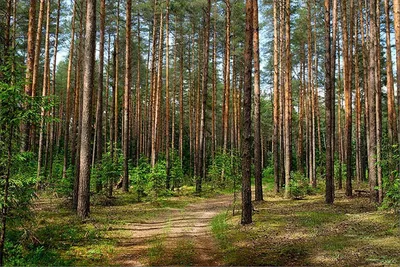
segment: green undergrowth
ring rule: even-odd
[[[321,194],[309,196],[302,200],[287,200],[273,196],[268,190],[264,202],[255,203],[255,212],[253,218],[253,223],[247,226],[240,226],[240,215],[221,214],[214,218],[212,225],[213,234],[217,239],[224,256],[226,265],[251,265],[258,266],[263,265],[286,266],[290,265],[303,266],[347,266],[400,264],[400,235],[398,215],[385,211],[377,211],[376,207],[365,197],[346,198],[341,190],[336,193],[337,197],[333,205],[326,205]]]

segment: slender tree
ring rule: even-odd
[[[280,100],[279,83],[279,49],[280,41],[278,19],[279,0],[274,0],[273,4],[274,36],[274,51],[273,55],[274,61],[274,69],[273,82],[274,86],[273,95],[273,101],[274,105],[273,114],[274,127],[273,134],[273,146],[274,172],[274,189],[275,193],[278,193],[280,189],[279,164],[279,142],[280,140],[279,135],[280,123],[279,116],[280,112],[279,107]]]
[[[129,184],[129,172],[128,168],[129,146],[129,104],[131,81],[131,17],[132,1],[128,0],[126,2],[126,22],[125,45],[125,75],[124,98],[124,104],[123,106],[124,110],[123,117],[124,115],[123,124],[123,147],[124,161],[123,172],[122,188],[124,192],[128,192]]]
[[[258,11],[258,0],[254,0],[253,3],[253,47],[254,69],[254,146],[255,182],[255,201],[263,201],[262,176],[261,153],[261,131],[260,108],[260,71],[259,48],[259,34]]]
[[[332,80],[331,66],[332,62],[331,53],[331,39],[330,35],[331,29],[330,19],[331,11],[331,0],[324,0],[324,9],[325,13],[324,17],[325,25],[325,88],[326,114],[326,188],[325,203],[332,204],[334,200],[334,159],[333,150],[334,122],[334,105],[332,95],[333,95]]]

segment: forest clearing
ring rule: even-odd
[[[100,265],[121,266],[187,265],[208,266],[242,265],[307,266],[400,265],[400,4],[399,0],[97,0],[1,0],[0,6],[0,266],[96,266]]]

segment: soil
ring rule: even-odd
[[[138,223],[127,223],[122,230],[129,230],[129,237],[125,240],[120,241],[116,250],[117,254],[113,263],[120,266],[174,265],[219,266],[224,264],[222,259],[222,255],[214,238],[211,231],[211,222],[213,218],[220,213],[228,210],[232,203],[232,196],[228,195],[221,195],[214,198],[201,200],[198,202],[190,204],[182,209],[170,209],[167,213],[155,218]],[[158,255],[158,259],[152,260],[149,252],[152,248]],[[184,259],[181,254],[185,255],[190,259]]]

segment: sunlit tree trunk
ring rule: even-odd
[[[35,36],[36,24],[35,26],[36,18],[36,0],[30,0],[29,11],[28,27],[27,44],[26,70],[26,82],[24,90],[27,96],[32,96],[32,84],[34,64],[35,52]],[[22,134],[23,134],[22,139],[21,150],[26,152],[29,148],[29,130],[30,126],[27,124],[23,124],[21,128]]]
[[[397,91],[397,133],[398,143],[400,143],[400,81],[400,29],[400,5],[399,1],[394,0],[393,3],[394,24],[395,34],[396,59],[396,63]],[[400,164],[399,167],[400,169]]]
[[[36,32],[35,48],[34,59],[33,67],[32,82],[32,97],[35,97],[37,93],[37,89],[39,76],[39,72],[40,54],[41,50],[42,28],[43,20],[45,9],[45,0],[41,0],[40,2],[39,9],[39,14]],[[36,135],[34,125],[31,125],[29,140],[30,145],[34,148],[36,144]]]
[[[123,154],[124,158],[123,169],[122,190],[125,192],[128,192],[129,184],[129,171],[128,167],[129,147],[129,118],[130,108],[129,110],[131,83],[131,17],[132,1],[130,0],[126,0],[126,20],[125,47],[125,80],[124,88],[123,121]]]
[[[260,108],[260,71],[259,48],[259,40],[258,5],[258,1],[256,0],[253,3],[253,47],[254,69],[254,147],[255,183],[255,201],[263,201],[262,177],[261,154],[261,131]]]
[[[279,0],[274,0],[273,5],[273,10],[274,32],[274,45],[273,62],[274,66],[273,85],[274,86],[273,93],[273,119],[274,123],[273,138],[273,142],[272,149],[273,147],[274,170],[274,192],[278,193],[280,189],[279,164],[279,145],[280,141],[279,134],[280,124],[279,113],[280,115],[279,106],[280,101],[279,80],[279,49],[280,41],[278,19]]]
[[[291,146],[291,128],[292,100],[291,86],[292,81],[291,62],[291,54],[290,45],[291,39],[290,34],[290,0],[285,0],[285,18],[286,16],[285,25],[285,36],[286,40],[285,45],[286,64],[285,69],[286,69],[285,78],[285,102],[284,125],[284,149],[285,157],[284,155],[285,175],[285,192],[284,194],[285,198],[289,198],[290,194],[290,186],[291,164],[291,153],[292,155]]]
[[[46,2],[46,24],[45,47],[45,53],[44,64],[43,77],[42,94],[42,98],[45,98],[47,95],[49,90],[50,68],[49,44],[50,40],[49,41],[50,35],[50,1],[48,0]],[[39,137],[38,158],[37,173],[37,177],[39,177],[41,173],[42,159],[43,154],[44,126],[44,122],[45,112],[44,107],[41,107],[41,119],[39,131]]]
[[[377,171],[376,166],[377,158],[376,160],[377,152],[377,134],[376,111],[376,91],[377,87],[376,74],[377,51],[376,46],[378,45],[377,40],[377,21],[376,12],[377,0],[370,0],[369,7],[369,13],[370,17],[369,26],[369,54],[368,77],[369,81],[367,103],[368,101],[368,109],[369,139],[368,172],[370,191],[370,195],[371,201],[376,202],[378,201],[376,188],[377,184]]]
[[[84,65],[83,88],[83,101],[82,105],[83,109],[82,114],[82,127],[80,149],[80,160],[79,181],[78,200],[77,213],[80,218],[84,219],[89,216],[90,206],[90,164],[91,154],[90,150],[91,136],[91,129],[92,97],[92,88],[94,84],[95,49],[96,33],[96,0],[87,0],[86,4],[86,33],[85,42]]]
[[[389,151],[389,157],[392,158],[392,150],[391,146],[395,144],[395,140],[397,135],[397,127],[396,114],[395,101],[394,88],[393,67],[391,50],[390,19],[390,13],[389,0],[385,0],[384,3],[385,16],[386,36],[386,72],[387,80],[386,84],[387,90],[388,114],[388,124],[389,146],[390,144]],[[393,181],[393,174],[391,173],[389,177],[390,180]],[[392,163],[388,166],[392,169],[394,167]]]

